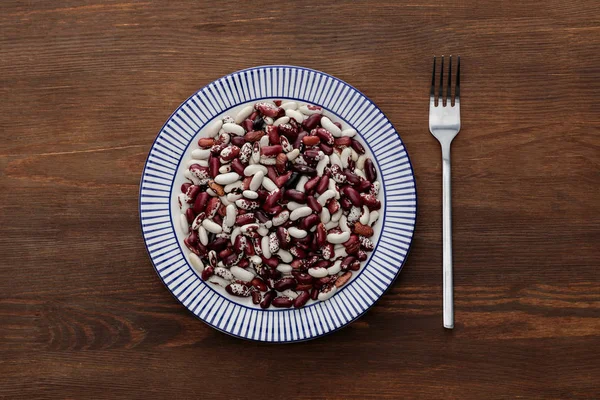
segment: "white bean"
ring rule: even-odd
[[[256,255],[255,255],[251,257],[250,256],[250,260],[254,265],[258,265],[262,264],[262,260],[260,256]]]
[[[224,220],[224,224],[229,227],[232,227],[235,223],[236,218],[237,214],[237,208],[235,204],[231,204],[226,207],[226,217]]]
[[[222,232],[222,227],[213,221],[209,219],[205,219],[204,221],[203,219],[202,225],[206,230],[207,231],[213,233],[218,234]]]
[[[286,296],[292,299],[295,299],[297,296],[298,298],[298,293],[290,289],[287,289],[280,293],[282,293],[282,295]]]
[[[185,214],[181,214],[180,217],[180,226],[183,233],[187,235],[189,232],[189,226],[187,218]]]
[[[321,223],[326,224],[331,221],[331,216],[329,210],[326,208],[328,207],[323,207],[320,214]]]
[[[290,212],[286,210],[283,210],[276,216],[272,219],[273,226],[278,226],[282,225],[289,220]]]
[[[289,109],[287,109],[286,112],[286,116],[287,116],[297,121],[295,122],[302,123],[304,119],[304,117],[301,112],[295,110]]]
[[[331,221],[334,222],[338,222],[342,216],[343,210],[340,208],[338,211],[331,216]]]
[[[273,125],[275,126],[279,126],[279,125],[288,123],[290,119],[289,117],[285,116],[283,116],[274,121]]]
[[[242,194],[236,193],[228,193],[225,197],[228,203],[227,206],[232,203],[236,203],[235,202],[243,197]]]
[[[288,251],[283,249],[279,249],[277,252],[277,254],[281,260],[285,263],[291,263],[293,260],[293,255],[289,252]]]
[[[330,161],[332,165],[335,164],[339,165],[341,168],[342,164],[342,163],[339,155],[335,152],[328,157],[330,157]]]
[[[208,235],[206,229],[202,226],[201,225],[198,229],[198,233],[199,239],[201,244],[205,246],[208,245],[208,240],[209,242]]]
[[[307,236],[308,232],[305,230],[300,229],[295,227],[291,227],[287,229],[291,237],[297,238],[301,239]]]
[[[209,158],[211,154],[211,150],[209,149],[194,149],[191,154],[192,158],[200,160],[204,160]]]
[[[256,192],[261,186],[265,175],[263,171],[261,170],[257,172],[256,172],[250,182],[249,187],[250,191]]]
[[[310,207],[306,206],[302,206],[292,211],[290,215],[290,219],[293,221],[297,220],[300,218],[305,217],[311,214],[312,214],[312,210]]]
[[[341,163],[342,163],[341,167],[344,169],[348,167],[349,162],[351,158],[352,153],[352,149],[348,147],[345,147],[340,156]]]
[[[332,286],[331,286],[329,291],[324,292],[320,292],[318,295],[318,299],[319,301],[323,301],[327,300],[333,296],[336,292],[337,291],[337,287],[334,285]]]
[[[289,102],[282,103],[280,107],[284,109],[285,110],[291,109],[292,110],[296,110],[298,107],[297,103],[293,101],[289,101]]]
[[[326,268],[322,267],[312,267],[308,269],[309,276],[310,275],[315,278],[322,278],[327,276],[328,274],[328,272]]]
[[[342,215],[340,218],[339,222],[339,226],[342,231],[345,232],[351,233],[351,230],[347,223],[347,220],[345,215]]]
[[[320,122],[322,127],[329,131],[334,137],[341,137],[342,133],[342,132],[327,116],[323,116]]]
[[[250,199],[257,199],[259,196],[257,192],[256,191],[248,190],[244,190],[242,194],[243,194],[243,197]]]
[[[256,164],[252,165],[248,165],[244,170],[244,175],[246,176],[250,176],[254,175],[259,171],[263,172],[263,176],[267,174],[268,171],[266,167],[262,165]]]
[[[221,185],[225,185],[233,183],[239,180],[240,179],[240,175],[239,175],[235,172],[228,172],[230,173],[221,174],[217,175],[214,180],[217,183]]]
[[[243,186],[243,182],[241,181],[237,181],[235,182],[224,186],[224,191],[227,193],[229,193],[236,189],[240,188]]]
[[[230,282],[216,275],[212,275],[212,276],[208,278],[208,282],[219,285],[219,286],[226,287],[229,283]]]
[[[358,176],[363,178],[366,179],[366,175],[364,174],[363,170],[359,169],[360,168],[355,168],[354,173]]]
[[[250,282],[254,277],[255,275],[249,271],[238,266],[231,266],[230,271],[234,277],[238,279],[246,282]]]
[[[341,270],[341,264],[342,260],[337,260],[331,267],[327,268],[328,274],[330,275],[334,275],[340,272]]]
[[[187,167],[189,167],[192,165],[197,164],[204,167],[208,167],[209,166],[208,161],[207,159],[197,159],[191,158],[186,164]]]
[[[371,211],[369,217],[368,225],[371,226],[379,219],[379,215],[380,215],[378,211],[374,210],[375,211]]]
[[[339,223],[339,221],[331,221],[325,224],[325,228],[328,230],[333,229],[338,227]]]
[[[223,125],[223,130],[227,133],[234,134],[238,136],[241,136],[245,134],[245,131],[243,127],[234,123],[226,123],[224,124]]]
[[[270,146],[269,145],[269,137],[266,135],[265,135],[261,137],[259,141],[260,147]]]
[[[264,117],[263,119],[266,125],[272,125],[274,122],[273,118],[269,117]]]
[[[191,252],[188,256],[190,263],[192,267],[196,272],[201,274],[202,273],[204,269],[204,265],[202,261],[196,254],[192,253]]]
[[[298,149],[294,149],[286,154],[286,158],[287,157],[289,161],[293,161],[294,160],[299,156],[300,152],[300,150]]]
[[[267,191],[271,192],[277,189],[278,189],[277,185],[269,178],[265,176],[262,181],[262,185]]]
[[[293,201],[289,201],[286,205],[287,208],[291,211],[293,211],[299,208],[304,206],[304,205]]]
[[[359,154],[353,149],[351,149],[352,153],[351,159],[355,162],[358,160],[359,156]]]
[[[185,212],[189,207],[190,209],[190,204],[187,203],[187,198],[186,194],[182,193],[181,192],[178,196],[178,202],[180,206],[182,213],[186,213]]]
[[[291,273],[293,269],[291,265],[289,264],[280,263],[276,268],[278,271],[285,275],[287,275]],[[269,258],[268,256],[267,258]]]
[[[330,243],[334,244],[343,243],[350,239],[350,232],[346,231],[347,232],[337,233],[332,233],[327,235],[327,241]]]
[[[362,154],[364,155],[360,155],[356,163],[356,169],[364,170],[364,165],[367,158],[366,154]]]
[[[236,124],[240,124],[251,115],[254,109],[253,105],[248,105],[240,110],[236,115],[234,120]]]
[[[224,164],[226,165],[222,165],[219,169],[219,173],[222,174],[228,173],[232,171],[231,165],[229,164]]]
[[[309,109],[307,105],[303,105],[299,107],[300,112],[301,112],[306,115],[318,114],[322,114],[323,110],[319,108],[320,109]]]
[[[298,181],[298,182],[295,189],[301,192],[305,192],[305,185],[308,181],[309,178],[305,175],[302,175]]]
[[[261,240],[261,247],[263,254],[266,258],[271,258],[272,255],[269,248],[269,237],[267,236],[263,236]]]
[[[261,236],[266,237],[269,233],[269,229],[264,226],[260,226],[257,231]]]
[[[235,227],[237,228],[234,228],[231,234],[230,240],[231,238],[231,243],[234,244],[235,242],[236,237],[240,234],[241,234],[241,230],[240,227]]]
[[[352,128],[349,128],[342,131],[341,132],[341,136],[346,137],[354,137],[357,133],[357,131],[356,130]]]
[[[340,246],[339,248],[335,248],[334,251],[334,258],[345,257],[348,255],[344,246]]]
[[[221,129],[223,124],[221,119],[220,121],[220,119],[212,123],[206,127],[204,131],[205,131],[207,137],[212,138],[216,137]]]
[[[272,157],[261,156],[260,159],[260,163],[263,165],[275,165],[276,163],[276,158]]]
[[[317,200],[321,205],[321,206],[325,206],[328,200],[335,197],[336,196],[336,192],[334,190],[328,189],[319,196]],[[332,182],[332,181],[333,180],[329,181]]]
[[[360,218],[359,222],[364,225],[367,225],[369,220],[370,212],[367,206],[363,206],[363,211],[360,217]]]
[[[325,155],[317,164],[316,168],[318,176],[323,176],[325,167],[328,165],[329,165],[330,160],[329,156]]]

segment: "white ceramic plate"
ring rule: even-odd
[[[253,340],[272,342],[292,342],[312,339],[344,327],[365,313],[392,284],[403,266],[412,241],[417,206],[414,174],[408,155],[398,134],[390,122],[374,103],[352,86],[327,74],[306,68],[290,66],[265,66],[239,71],[214,81],[193,95],[177,108],[164,125],[153,144],[145,164],[140,187],[140,211],[142,230],[148,252],[159,277],[178,300],[201,320],[217,329],[237,337]],[[353,278],[332,297],[324,302],[311,302],[301,309],[263,309],[252,304],[249,299],[230,296],[222,288],[203,281],[187,261],[188,250],[183,244],[183,236],[178,226],[179,211],[177,196],[183,177],[183,171],[194,143],[203,135],[203,130],[214,118],[235,114],[238,108],[262,99],[290,99],[323,107],[325,114],[342,124],[344,128],[353,127],[359,132],[359,139],[375,162],[382,188],[379,197],[382,203],[380,220],[376,223],[374,237],[375,249]]]

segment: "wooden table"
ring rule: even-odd
[[[444,2],[423,0],[408,3],[335,1],[255,2],[243,7],[236,2],[4,1],[0,4],[0,128],[0,398],[128,398],[277,399],[600,398],[600,109],[600,19],[597,1]],[[212,80],[238,69],[265,64],[292,64],[323,70],[356,86],[379,105],[399,130],[414,163],[419,199],[418,222],[411,254],[399,280],[368,314],[344,330],[317,340],[295,345],[267,345],[234,339],[199,322],[171,296],[154,272],[141,237],[137,210],[139,178],[147,152],[162,123],[185,98]],[[444,331],[441,319],[441,169],[439,145],[428,132],[428,94],[432,54],[462,55],[462,129],[453,146],[453,180],[456,329]]]

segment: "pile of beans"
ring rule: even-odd
[[[262,307],[303,307],[310,300],[326,300],[348,281],[373,249],[373,224],[378,220],[381,204],[378,198],[380,185],[374,163],[366,154],[353,129],[342,130],[342,125],[323,115],[321,107],[277,100],[260,102],[242,108],[234,117],[228,116],[214,122],[205,129],[206,137],[200,138],[185,171],[187,182],[182,185],[178,199],[181,212],[181,227],[186,236],[184,243],[190,251],[189,260],[203,280],[223,286],[230,295],[250,298]]]

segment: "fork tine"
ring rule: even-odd
[[[433,65],[432,80],[430,94],[430,101],[434,102],[435,100],[435,80],[436,62],[436,58],[434,55],[433,60]]]
[[[440,74],[440,80],[439,93],[438,104],[439,106],[443,106],[443,83],[444,63],[444,56],[442,55],[441,69]]]
[[[460,103],[460,56],[458,56],[457,71],[456,79],[455,92],[455,104],[458,103]]]
[[[451,96],[451,85],[452,79],[451,81],[452,74],[451,70],[452,64],[452,54],[449,59],[448,70],[448,78],[446,96],[446,106],[451,106],[452,99]]]

